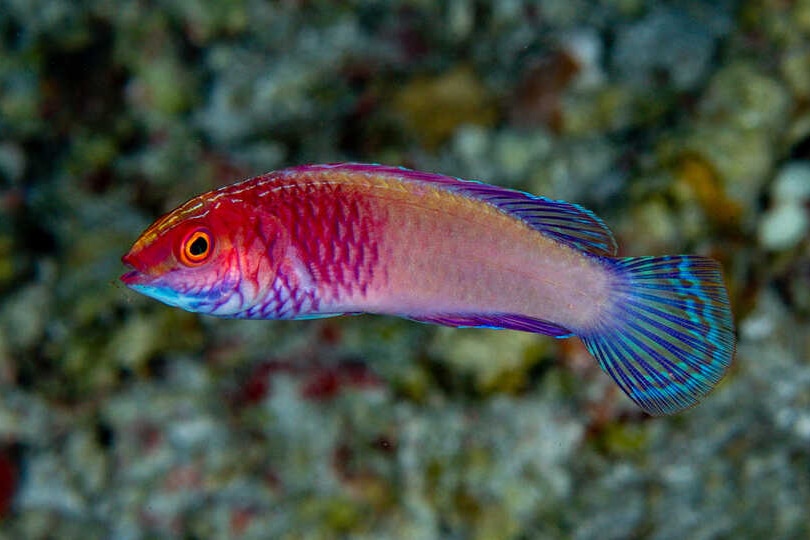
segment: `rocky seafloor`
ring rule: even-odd
[[[647,1],[643,0],[359,1],[136,1],[0,0],[0,538],[120,539],[201,538],[693,539],[810,537],[810,58],[810,0]],[[122,287],[120,257],[150,221],[196,193],[286,165],[347,160],[386,163],[474,178],[579,203],[594,210],[615,230],[623,255],[700,253],[722,261],[738,328],[737,356],[727,378],[699,407],[671,417],[652,418],[640,412],[599,369],[578,341],[493,330],[457,330],[371,316],[295,322],[217,320],[172,309]]]

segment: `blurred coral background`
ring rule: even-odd
[[[527,539],[532,538],[621,539],[810,538],[810,255],[810,0],[506,0],[390,1],[0,0],[0,538],[120,539],[205,538]],[[739,331],[738,355],[729,375],[701,406],[673,417],[650,419],[623,397],[578,342],[514,332],[439,328],[390,318],[369,316],[298,322],[216,320],[173,309],[129,291],[119,283],[120,257],[150,221],[199,192],[291,164],[350,160],[393,164],[495,183],[581,204],[597,212],[616,233],[623,255],[700,253],[722,261]]]

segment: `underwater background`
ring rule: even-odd
[[[810,0],[576,0],[204,1],[0,0],[0,538],[121,539],[283,538],[287,539],[810,538]],[[219,320],[172,309],[121,286],[121,256],[150,221],[200,192],[287,165],[347,160],[386,163],[481,180],[581,204],[600,215],[615,232],[624,255],[699,253],[722,261],[739,335],[737,355],[728,376],[699,407],[671,417],[650,418],[624,397],[576,339],[560,340],[512,331],[456,330],[373,316],[292,322]]]

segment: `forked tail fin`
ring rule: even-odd
[[[727,292],[723,282],[719,264],[712,259],[696,256],[667,256],[617,259],[605,259],[614,267],[616,278],[612,304],[598,324],[589,330],[576,332],[603,370],[611,376],[628,396],[648,413],[655,415],[674,413],[694,405],[718,383],[731,363],[735,345],[735,335]]]

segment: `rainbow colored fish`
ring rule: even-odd
[[[730,365],[735,345],[734,326],[719,264],[712,259],[691,255],[616,258],[617,245],[610,231],[598,217],[579,206],[490,185],[396,167],[352,163],[298,166],[255,177],[193,198],[151,225],[122,259],[132,270],[120,278],[130,288],[175,307],[222,317],[254,319],[302,319],[361,313],[387,314],[445,326],[514,329],[558,337],[579,336],[601,367],[633,401],[650,414],[673,413],[694,405],[716,385]]]

